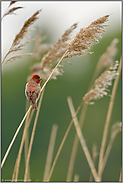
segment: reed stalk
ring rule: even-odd
[[[119,66],[118,71],[119,74],[117,76],[114,83],[113,87],[110,101],[108,110],[105,124],[103,134],[102,141],[100,149],[99,158],[98,173],[98,174],[100,178],[101,181],[103,170],[103,162],[104,154],[106,143],[108,131],[111,117],[113,107],[114,103],[115,97],[116,92],[119,79],[122,66],[122,57],[121,57]]]
[[[73,100],[69,97],[67,98],[68,100],[68,102],[70,110],[74,123],[75,128],[77,132],[78,137],[79,139],[84,152],[88,163],[92,173],[96,182],[99,182],[100,180],[100,179],[97,172],[95,168],[95,166],[90,154],[87,146],[83,135],[78,121],[77,117],[74,117],[76,112],[75,111],[72,101]]]

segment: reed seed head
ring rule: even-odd
[[[46,80],[51,73],[53,69],[53,68],[56,63],[63,55],[67,49],[68,43],[69,39],[70,41],[71,36],[70,36],[73,30],[77,27],[77,23],[73,24],[69,29],[67,29],[55,45],[49,50],[47,54],[45,54],[41,61],[41,63],[35,64],[31,67],[31,74],[38,73],[41,77],[42,79]],[[60,67],[62,67],[60,64],[53,74],[51,78],[52,79],[57,79],[55,78],[59,75],[62,75],[63,71],[64,70]],[[41,50],[45,49],[45,44],[41,44],[40,46]],[[47,46],[46,44],[46,49],[49,48],[48,44]],[[37,45],[39,45],[38,42]],[[36,55],[35,55],[36,57],[38,56]],[[38,53],[39,55],[39,52]]]
[[[42,71],[45,66],[46,65],[50,63],[51,64],[52,64],[58,61],[58,59],[60,59],[63,55],[67,49],[69,38],[70,40],[70,35],[75,28],[77,27],[77,23],[73,24],[70,28],[65,31],[65,32],[58,41],[44,57],[43,57],[41,61],[42,69]]]
[[[105,67],[108,67],[112,62],[113,64],[113,59],[116,55],[118,50],[117,50],[116,46],[119,40],[116,38],[112,40],[111,44],[107,47],[106,52],[102,55],[101,56],[98,62],[96,70],[98,71],[96,72],[100,72],[101,69]]]
[[[90,49],[90,46],[99,42],[98,39],[101,38],[101,34],[105,32],[104,27],[108,25],[103,24],[108,20],[109,15],[105,15],[107,16],[104,16],[91,23],[90,25],[85,28],[81,28],[79,32],[80,33],[77,33],[73,40],[69,43],[68,48],[68,55],[67,53],[66,57],[70,57],[83,55],[87,54],[86,51],[86,50]],[[87,52],[90,54],[93,52]]]
[[[109,91],[108,88],[108,87],[112,85],[112,80],[115,79],[116,75],[118,75],[117,68],[119,64],[118,61],[115,61],[108,69],[101,74],[101,76],[96,79],[93,86],[92,87],[89,91],[88,94],[87,92],[83,98],[83,101],[86,103],[90,104],[94,104],[94,102],[90,102],[90,101],[99,99],[103,97],[103,96],[107,96]]]
[[[16,35],[14,40],[12,46],[13,47],[19,44],[21,40],[22,40],[24,36],[28,31],[29,26],[30,26],[38,19],[37,14],[38,16],[41,10],[36,11],[27,21],[26,20],[22,28],[18,34]]]

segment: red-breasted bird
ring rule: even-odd
[[[25,93],[26,96],[30,103],[31,100],[32,109],[37,109],[37,104],[36,103],[39,97],[39,94],[41,89],[40,82],[41,84],[41,79],[39,75],[38,74],[34,74],[30,79],[28,83],[26,84]]]

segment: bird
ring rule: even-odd
[[[30,103],[31,101],[32,109],[37,109],[37,100],[38,100],[41,88],[40,84],[42,79],[40,77],[38,74],[34,74],[34,76],[33,74],[29,81],[26,85],[25,90],[25,94],[27,98],[29,101]]]

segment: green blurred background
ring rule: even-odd
[[[121,32],[120,19],[118,20],[119,24],[112,29],[106,28],[106,32],[102,37],[99,44],[95,45],[91,49],[94,53],[90,55],[73,58],[64,60],[71,62],[73,65],[67,64],[63,59],[62,63],[64,66],[64,71],[63,75],[58,77],[57,80],[50,80],[46,86],[35,134],[30,161],[30,167],[31,181],[42,181],[43,177],[50,135],[53,124],[58,124],[58,130],[53,159],[54,158],[64,135],[71,120],[71,116],[67,102],[67,97],[71,95],[76,110],[82,98],[86,93],[97,63],[99,59],[114,38],[118,38],[119,42],[117,46],[118,52],[114,60],[120,60],[121,54]],[[15,132],[25,113],[26,98],[25,95],[25,86],[29,71],[30,66],[32,61],[30,56],[28,57],[24,57],[20,60],[18,60],[8,63],[1,68],[1,142],[1,159],[3,159],[5,153],[13,137]],[[83,127],[83,134],[90,152],[92,154],[92,147],[94,143],[96,144],[99,152],[105,121],[110,99],[108,96],[94,102],[96,103],[88,107],[87,113]],[[102,181],[118,181],[121,168],[121,156],[122,154],[121,149],[121,132],[116,137],[104,171]],[[66,181],[67,172],[72,148],[75,135],[75,129],[73,125],[69,134],[57,162],[52,176],[50,181]],[[1,177],[3,181],[6,179],[11,179],[22,136],[24,124],[23,125],[2,169]],[[73,175],[78,174],[79,176],[79,181],[89,181],[90,169],[80,144],[79,144]],[[121,97],[122,93],[121,89],[122,85],[121,76],[120,76],[113,109],[108,136],[108,143],[110,138],[110,129],[113,124],[118,121],[121,121],[121,104],[122,106]],[[48,43],[52,42],[53,44],[57,41],[59,37],[54,39],[55,33],[55,27],[53,32],[48,29],[46,24],[40,25],[40,22],[38,25],[48,38],[47,41]],[[24,152],[23,152],[20,166],[19,179],[23,179],[24,175],[24,168],[25,164],[24,159]],[[28,47],[29,52],[33,51],[34,44],[32,42]],[[32,121],[29,132],[31,133],[33,123]],[[68,25],[64,30],[70,27]],[[110,91],[113,89],[110,86]],[[78,115],[79,118],[80,113]]]

